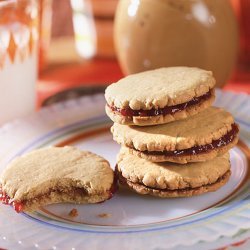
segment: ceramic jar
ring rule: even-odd
[[[238,35],[237,24],[235,16],[229,0],[124,0],[120,0],[117,8],[115,20],[114,38],[117,55],[124,74],[129,74],[165,66],[194,66],[213,71],[218,86],[224,85],[229,78],[236,61],[238,45]]]

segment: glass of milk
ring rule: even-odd
[[[0,126],[4,123],[11,120],[28,114],[35,110],[36,100],[36,93],[35,89],[37,76],[37,61],[38,21],[38,9],[36,0],[0,0]]]

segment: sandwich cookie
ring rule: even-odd
[[[76,148],[67,146],[62,148],[56,147],[45,148],[36,150],[18,158],[11,162],[4,171],[1,176],[0,200],[6,204],[12,205],[17,212],[24,211],[31,211],[48,204],[65,202],[74,203],[99,203],[111,198],[115,190],[116,185],[113,171],[107,161],[101,157],[90,152],[82,151]]]
[[[228,181],[231,173],[230,169],[229,154],[227,153],[217,157],[210,161],[195,163],[189,163],[184,166],[178,164],[166,162],[162,163],[154,163],[130,154],[126,148],[122,148],[118,156],[118,160],[116,170],[120,184],[124,185],[140,194],[147,194],[163,198],[182,197],[188,197],[218,190],[221,187]]]
[[[180,120],[173,123],[164,124],[156,126],[139,127],[137,126],[127,126],[116,123],[112,126],[111,131],[116,142],[129,148],[129,153],[154,162],[161,162],[168,161],[183,164],[190,162],[196,162],[210,160],[217,156],[225,153],[237,143],[239,129],[231,114],[220,108],[210,107],[208,109],[184,120]]]
[[[166,123],[177,120],[183,119],[200,112],[211,105],[214,99],[214,90],[215,80],[212,75],[212,72],[203,70],[198,68],[182,67],[171,67],[167,68],[162,68],[131,75],[124,78],[115,83],[108,86],[105,92],[105,97],[107,102],[106,107],[106,113],[113,121],[121,124],[130,125],[146,126]]]

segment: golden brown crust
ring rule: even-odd
[[[200,195],[209,192],[213,192],[217,190],[226,184],[230,178],[231,172],[229,169],[224,175],[215,182],[195,188],[170,190],[163,190],[155,189],[147,187],[144,185],[132,182],[123,178],[119,179],[121,184],[127,186],[132,190],[138,193],[139,194],[146,195],[150,195],[162,198],[168,198],[185,197],[189,197],[197,195]]]
[[[147,126],[152,125],[163,124],[187,118],[187,117],[192,116],[198,113],[211,106],[215,98],[214,93],[210,98],[198,104],[189,107],[181,111],[177,112],[173,114],[165,115],[151,116],[145,117],[135,116],[131,117],[123,116],[117,112],[112,111],[107,105],[106,105],[105,109],[107,114],[112,121],[120,124],[127,125]]]
[[[215,80],[213,77],[212,72],[192,67],[169,67],[167,68],[163,68],[152,70],[130,75],[107,87],[105,94],[106,101],[111,106],[122,108],[130,107],[132,109],[136,110],[140,109],[147,110],[154,108],[162,108],[190,101],[194,97],[202,96],[215,86]]]

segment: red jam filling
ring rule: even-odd
[[[118,177],[115,171],[114,181],[109,191],[108,190],[109,198],[107,200],[108,200],[111,199],[118,190]],[[100,202],[97,203],[100,204],[101,204],[105,202],[106,200]]]
[[[173,156],[177,156],[194,155],[202,153],[205,153],[214,149],[222,147],[233,141],[235,137],[239,131],[238,125],[234,123],[233,125],[232,123],[232,129],[226,134],[219,139],[215,140],[212,141],[212,143],[204,145],[192,147],[192,148],[180,150],[170,151],[143,151],[143,153],[150,155],[150,154],[157,155]]]
[[[176,105],[171,106],[167,106],[163,108],[147,110],[141,110],[143,109],[138,110],[134,110],[129,107],[123,109],[113,106],[107,106],[114,112],[118,112],[120,115],[125,116],[130,116],[128,117],[134,116],[138,116],[142,117],[149,116],[153,116],[164,115],[173,114],[177,112],[181,111],[189,107],[200,103],[208,99],[212,96],[212,92],[210,89],[210,91],[203,95],[198,97],[194,97],[193,99],[188,102]]]
[[[118,190],[118,186],[116,182],[115,185],[114,183],[109,191],[109,199],[111,199],[117,191]]]
[[[162,192],[176,192],[176,191],[180,192],[192,190],[197,190],[201,188],[202,187],[211,186],[215,184],[216,183],[218,183],[225,179],[229,176],[230,176],[230,170],[228,170],[225,174],[220,177],[213,183],[206,184],[200,187],[191,188],[193,187],[191,187],[179,189],[167,189],[169,188],[162,189],[158,188],[154,188],[147,186],[144,184],[140,182],[136,183],[131,181],[132,180],[126,179],[124,176],[123,177],[121,171],[120,173],[118,169],[117,166],[115,171],[116,171],[119,177],[119,182],[123,185],[127,185],[128,183],[128,182],[140,185],[145,187],[146,188],[153,190],[158,190]]]
[[[111,199],[118,190],[118,177],[115,171],[114,176],[114,181],[109,191],[108,190],[109,194],[109,198],[107,199]]]
[[[3,191],[1,187],[0,188],[0,201],[4,204],[13,206],[13,208],[14,208],[16,212],[20,213],[22,211],[23,207],[22,203],[20,202],[15,201],[11,200],[11,198],[6,194],[7,193]]]

